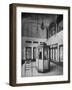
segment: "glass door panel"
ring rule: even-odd
[[[48,58],[48,52],[47,48],[44,48],[44,60],[47,60]]]
[[[57,61],[57,47],[55,47],[54,50],[54,60]]]
[[[55,58],[55,51],[53,47],[53,62]]]
[[[31,51],[31,47],[26,47],[26,57],[27,61],[29,58],[30,60],[32,55]]]
[[[33,50],[33,59],[36,60],[36,47],[34,47]]]
[[[63,46],[60,46],[59,49],[59,54],[60,56],[59,55],[60,61],[61,62],[63,62]]]

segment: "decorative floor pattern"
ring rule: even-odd
[[[35,62],[31,62],[31,66],[33,67],[27,68],[27,70],[25,70],[25,64],[22,65],[21,74],[22,77],[29,77],[33,76],[31,77],[36,76],[52,76],[59,75],[63,75],[63,67],[56,64],[52,62],[50,62],[50,71],[48,72],[42,73],[38,72],[38,70],[36,68],[36,63]]]

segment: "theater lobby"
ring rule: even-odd
[[[21,58],[21,77],[25,77],[42,76],[50,76],[63,75],[63,15],[55,14],[46,14],[30,13],[22,13],[21,18],[22,27],[21,25],[22,32],[21,41],[21,47],[22,45],[21,50],[22,55]]]

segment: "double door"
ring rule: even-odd
[[[26,47],[26,52],[25,53],[26,53],[26,60],[31,60],[31,59],[36,60],[36,47]],[[34,50],[32,51],[32,50]],[[32,48],[33,48],[33,49]]]
[[[62,62],[63,62],[63,45],[60,45],[59,48],[59,61]]]
[[[32,47],[26,47],[26,60],[30,60],[32,55],[31,48]]]
[[[51,60],[56,61],[57,61],[58,49],[57,47],[54,47],[50,49],[50,56]]]

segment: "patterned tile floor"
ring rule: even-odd
[[[36,68],[36,63],[35,62],[31,62],[32,66],[33,67],[28,68],[25,72],[25,64],[22,65],[21,74],[22,77],[27,77],[31,76],[29,77],[33,76],[31,77],[36,76],[52,76],[59,75],[63,75],[63,67],[56,64],[52,62],[50,62],[50,71],[48,72],[42,73],[38,72],[38,70]]]

